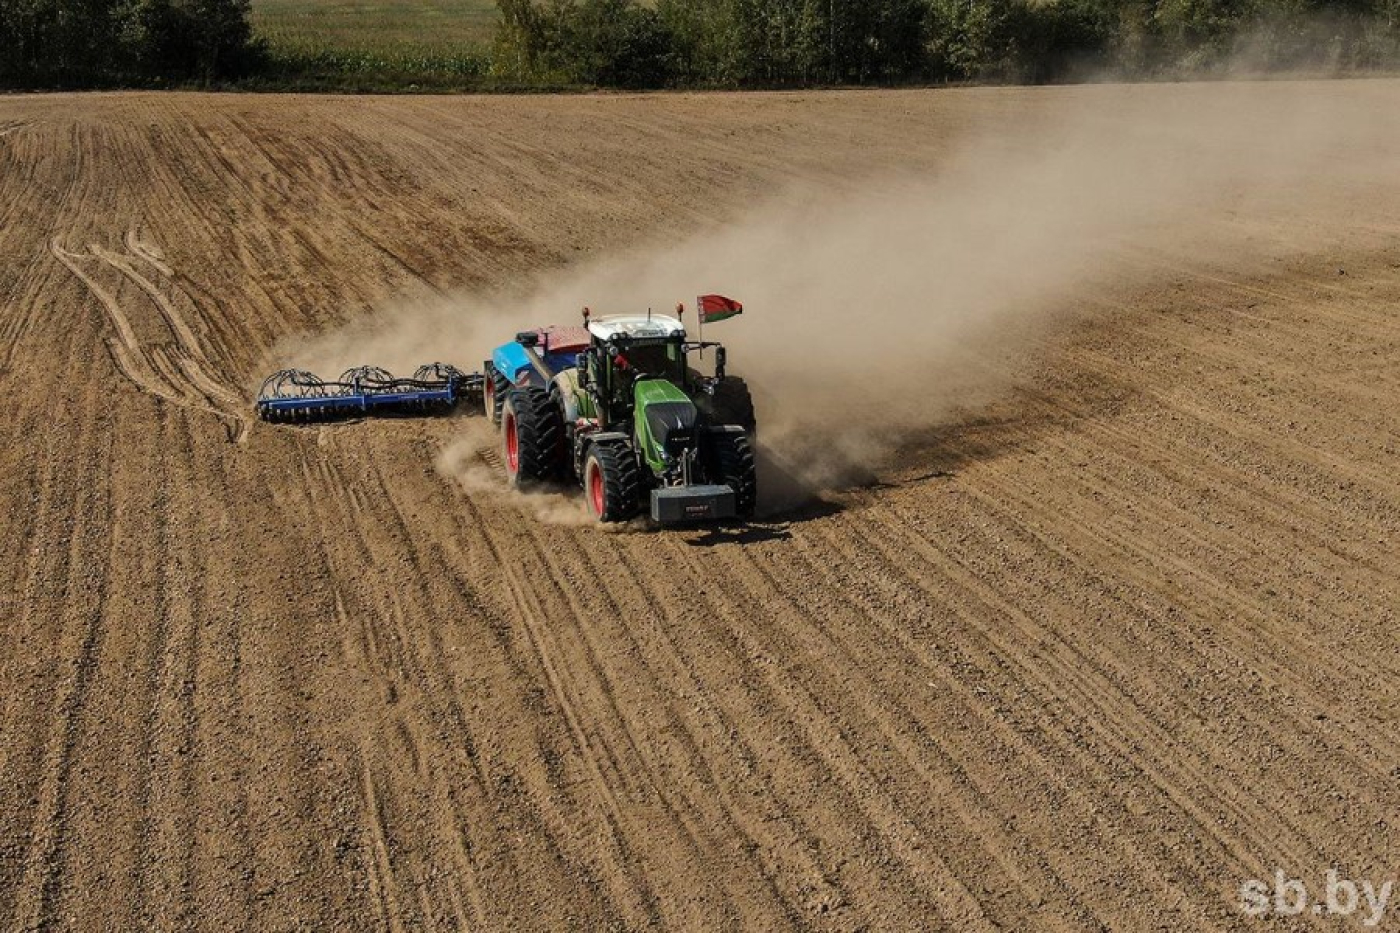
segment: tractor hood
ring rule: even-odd
[[[645,379],[638,382],[635,389],[635,407],[638,423],[638,433],[649,438],[653,445],[673,456],[680,454],[694,442],[698,413],[695,405],[684,393],[669,381],[662,379]],[[646,450],[647,460],[652,459],[653,450]]]

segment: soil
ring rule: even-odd
[[[251,397],[287,340],[328,332],[401,303],[499,287],[723,219],[794,179],[840,191],[886,170],[935,170],[970,125],[1015,127],[1106,90],[1064,89],[502,98],[338,98],[122,93],[0,98],[0,595],[0,927],[7,929],[956,929],[1217,929],[1246,925],[1236,892],[1247,877],[1390,877],[1399,859],[1400,404],[1400,198],[1358,186],[1337,196],[1350,225],[1288,217],[1209,257],[1123,244],[1124,257],[1151,274],[1085,284],[1073,315],[1029,349],[992,362],[1022,377],[997,399],[910,436],[862,482],[823,490],[740,529],[603,533],[583,523],[537,521],[510,498],[460,482],[437,464],[466,431],[461,420],[387,420],[302,429],[257,423]],[[1400,83],[1306,85],[1315,98],[1369,96],[1395,113]],[[1129,92],[1180,103],[1200,90],[1159,86]]]

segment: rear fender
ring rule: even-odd
[[[522,373],[526,375],[527,383],[535,380],[537,374],[524,347],[514,341],[497,347],[493,352],[491,361],[495,371],[501,374],[513,385],[519,385]]]
[[[631,439],[626,433],[613,431],[600,431],[585,435],[585,441],[588,446],[598,443],[612,443],[621,442],[630,444]]]
[[[572,425],[577,422],[580,417],[594,417],[591,404],[586,412],[581,404],[580,393],[577,383],[577,369],[568,369],[558,373],[553,381],[553,385],[557,388],[564,407],[564,418],[566,425]]]
[[[630,448],[632,439],[624,432],[593,431],[595,432],[581,433],[575,436],[574,448],[575,473],[581,483],[583,476],[583,468],[589,452],[592,447],[598,444],[617,444],[624,445]]]

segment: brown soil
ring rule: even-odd
[[[1150,276],[1100,280],[1077,296],[1081,312],[1011,360],[1025,378],[990,404],[922,431],[875,469],[875,482],[834,491],[740,532],[620,533],[531,519],[507,498],[473,491],[436,466],[465,427],[458,421],[386,421],[302,430],[253,421],[249,391],[287,342],[408,301],[496,286],[727,216],[793,178],[838,189],[885,170],[934,168],[974,121],[1015,126],[1108,91],[1080,89],[728,96],[376,99],[119,94],[0,98],[0,619],[0,927],[7,929],[357,929],[690,928],[1210,929],[1243,925],[1235,892],[1246,877],[1395,876],[1399,776],[1400,328],[1400,199],[1357,185],[1334,196],[1355,224],[1312,227],[1304,215],[1251,229],[1238,256],[1121,247]],[[1400,85],[1310,85],[1314,97],[1367,95],[1393,115]],[[1201,90],[1161,87],[1128,94],[1181,101]]]

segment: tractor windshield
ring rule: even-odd
[[[665,378],[679,385],[684,377],[684,356],[678,343],[673,341],[662,343],[633,344],[624,351],[626,364],[637,373],[642,375]]]

